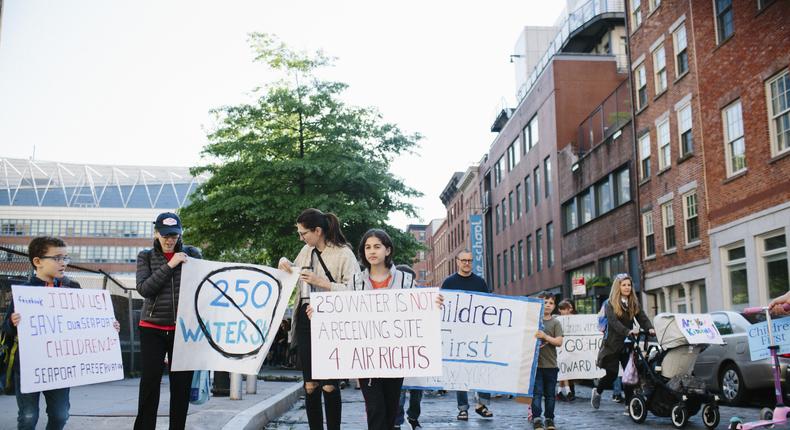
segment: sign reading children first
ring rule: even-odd
[[[106,291],[63,288],[40,288],[25,286],[11,286],[15,309],[22,317],[18,326],[21,393],[29,393],[123,379],[123,367],[119,338],[114,326],[115,318],[110,294]]]
[[[470,215],[469,220],[470,225],[471,249],[473,259],[472,266],[472,272],[480,277],[484,277],[483,254],[483,224],[482,215]]]

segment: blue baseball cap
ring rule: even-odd
[[[182,235],[182,227],[180,219],[175,213],[170,212],[166,212],[159,215],[154,223],[156,231],[158,231],[160,235],[166,236],[175,234]]]

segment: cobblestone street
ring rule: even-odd
[[[425,395],[422,402],[422,413],[419,420],[424,429],[532,429],[526,419],[526,405],[506,398],[493,399],[490,408],[494,415],[492,419],[481,418],[471,410],[468,422],[457,421],[455,417],[457,412],[454,392],[443,396]],[[605,391],[600,410],[591,409],[589,398],[590,388],[580,386],[577,390],[582,396],[572,402],[557,402],[555,423],[558,429],[590,430],[595,429],[627,429],[634,428],[669,429],[673,428],[669,418],[661,418],[649,415],[645,423],[641,425],[635,424],[628,416],[624,415],[624,405],[611,401],[611,392]],[[342,428],[352,430],[365,429],[366,425],[363,399],[360,391],[347,387],[343,392],[343,417]],[[303,400],[299,400],[291,410],[267,426],[267,430],[308,430]],[[758,419],[759,407],[735,407],[721,406],[721,429],[726,429],[730,418],[736,415],[750,421]],[[705,429],[698,414],[690,418],[687,429]],[[404,425],[403,430],[411,430],[408,425]]]

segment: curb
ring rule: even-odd
[[[299,398],[302,393],[303,384],[301,381],[291,385],[278,394],[243,411],[238,414],[221,428],[224,430],[232,430],[245,429],[243,430],[261,429],[274,419],[278,417],[290,409]]]

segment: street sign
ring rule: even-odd
[[[586,286],[584,277],[576,277],[578,278],[573,278],[572,283],[572,290],[574,296],[584,296],[586,293]]]

